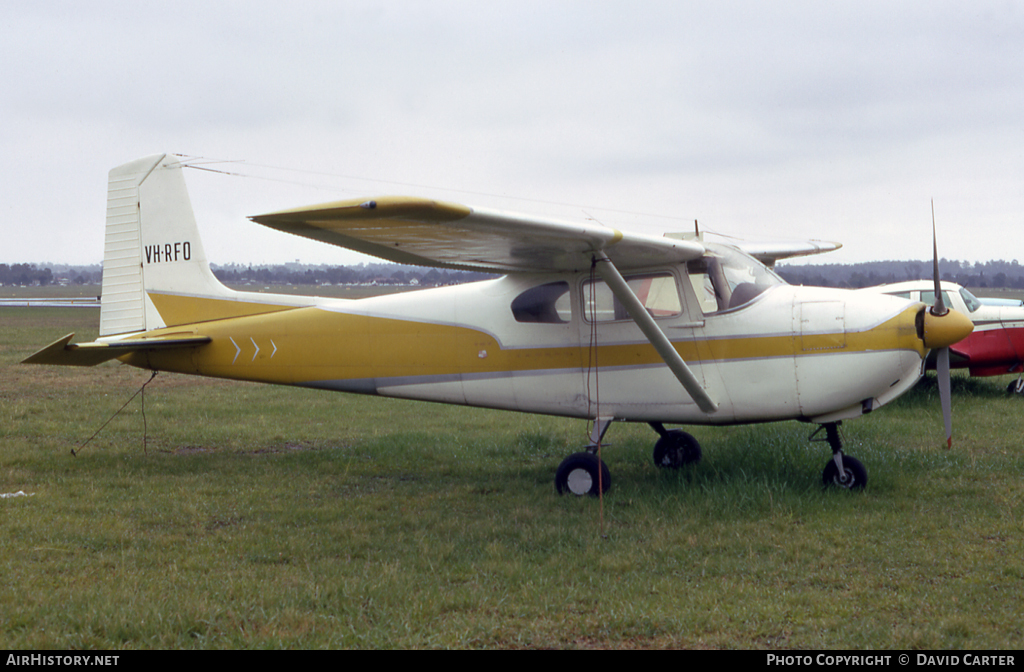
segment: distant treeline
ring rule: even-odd
[[[54,283],[54,275],[51,268],[47,267],[41,268],[34,264],[0,264],[0,285],[45,286]]]
[[[495,276],[484,273],[376,263],[342,266],[314,265],[292,263],[280,265],[213,265],[214,274],[223,282],[233,285],[293,285],[360,284],[434,286],[470,282]],[[881,261],[853,264],[788,265],[780,263],[776,269],[785,280],[796,285],[857,288],[914,279],[931,278],[931,261]],[[0,264],[0,285],[43,286],[53,284],[99,285],[102,277],[101,265],[75,266],[56,264]],[[968,287],[1024,289],[1024,268],[1016,260],[973,263],[942,259],[939,264],[942,278]]]
[[[291,263],[282,265],[211,265],[215,276],[228,285],[310,285],[361,284],[427,286],[457,284],[494,277],[486,273],[406,266],[395,264],[376,263],[345,266],[309,265]],[[54,264],[0,264],[0,285],[43,286],[54,284],[71,285],[100,285],[102,280],[102,268],[100,264],[81,266]]]
[[[213,266],[214,275],[224,283],[234,285],[329,285],[358,285],[362,284],[436,286],[464,283],[496,277],[492,274],[380,263],[363,264],[352,266],[305,265],[296,263],[276,266],[247,266],[235,264],[224,266]]]
[[[850,288],[858,288],[933,277],[932,261],[882,261],[853,264],[786,265],[780,263],[775,270],[789,283],[799,285]],[[1016,261],[990,261],[982,263],[972,263],[940,258],[939,267],[941,279],[976,288],[1001,288],[1024,289],[1024,267]]]

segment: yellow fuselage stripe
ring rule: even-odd
[[[239,316],[194,323],[151,332],[156,337],[165,331],[179,333],[184,329],[213,340],[205,346],[180,350],[138,352],[122,357],[122,361],[141,367],[220,377],[288,384],[305,384],[329,380],[438,377],[515,372],[579,369],[589,366],[590,354],[586,345],[503,348],[492,334],[470,327],[334,312],[313,307],[257,306],[238,303]],[[719,362],[875,351],[909,350],[925,355],[914,324],[916,308],[909,308],[885,322],[865,331],[825,334],[729,337],[677,340],[672,343],[683,359],[692,363],[715,361]],[[602,368],[658,365],[663,362],[653,347],[647,341],[599,346],[595,357]],[[196,317],[216,311],[213,306],[206,306]]]

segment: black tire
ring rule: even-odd
[[[1007,388],[1007,393],[1012,395],[1016,394],[1020,395],[1024,395],[1024,387],[1021,386],[1021,381],[1016,380],[1011,382],[1010,382]]]
[[[865,487],[868,479],[866,469],[860,461],[844,454],[842,459],[846,477],[845,481],[839,478],[839,470],[834,460],[829,460],[822,473],[823,484],[827,487],[833,486],[842,488],[859,490]]]
[[[599,495],[599,477],[600,481],[601,492],[607,492],[610,486],[610,475],[606,465],[593,454],[588,452],[581,452],[569,456],[559,465],[555,478],[556,491],[560,494],[573,494],[579,496],[588,495],[595,496]]]
[[[691,435],[681,430],[671,430],[664,433],[654,446],[653,457],[655,465],[662,468],[673,469],[678,469],[687,464],[694,463],[700,460],[702,456],[701,448],[697,440]]]

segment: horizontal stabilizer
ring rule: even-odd
[[[77,344],[71,344],[74,333],[65,336],[25,359],[22,363],[73,366],[93,366],[132,352],[191,347],[196,347],[209,343],[211,339],[206,336],[171,337],[127,340],[108,342],[93,342]]]

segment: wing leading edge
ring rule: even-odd
[[[595,252],[602,252],[622,270],[700,258],[706,250],[700,242],[624,233],[602,225],[561,221],[414,197],[387,196],[377,198],[342,201],[257,215],[249,219],[265,226],[397,262],[415,265],[502,273],[527,272],[577,271],[589,268]]]

